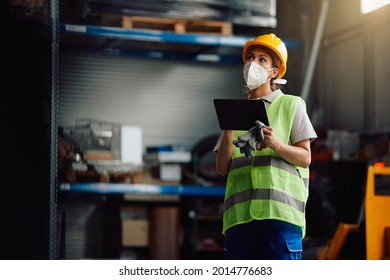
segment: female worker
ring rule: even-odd
[[[222,131],[215,149],[216,153],[216,171],[222,176],[228,175],[224,204],[223,225],[223,232],[225,236],[226,259],[302,259],[302,240],[305,234],[305,208],[308,195],[309,165],[311,161],[310,143],[317,137],[316,133],[306,112],[305,102],[299,97],[285,94],[280,90],[279,84],[286,82],[282,78],[286,71],[288,54],[284,43],[274,34],[265,34],[247,42],[244,47],[242,55],[245,64],[243,69],[244,77],[248,91],[248,99],[262,99],[265,104],[270,125],[262,128],[263,134],[262,147],[254,151],[253,156],[247,157],[232,142],[246,131]]]

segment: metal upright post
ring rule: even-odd
[[[301,96],[307,102],[309,95],[309,91],[311,84],[314,71],[320,47],[320,44],[322,40],[324,27],[325,27],[326,19],[328,11],[329,4],[329,0],[322,0],[322,4],[315,35],[313,44],[309,59],[306,74],[304,80]]]
[[[50,0],[50,7],[51,31],[51,110],[50,133],[50,173],[49,216],[49,259],[56,259],[57,227],[57,140],[58,102],[58,53],[59,31],[59,7],[58,0]]]

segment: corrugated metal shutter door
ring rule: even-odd
[[[66,52],[60,54],[60,69],[59,126],[74,127],[76,119],[86,118],[138,126],[142,129],[144,147],[158,145],[179,145],[190,148],[200,140],[209,135],[219,133],[219,129],[212,102],[213,98],[242,98],[242,66],[208,63],[198,63],[185,61],[148,59],[129,57],[106,56],[93,54]]]

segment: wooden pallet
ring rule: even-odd
[[[152,17],[132,16],[122,16],[121,21],[121,25],[123,28],[134,29],[143,29],[154,30],[169,31],[181,34],[190,33],[210,34],[217,35],[222,35],[227,36],[232,35],[232,24],[229,22],[218,21],[198,20],[175,19],[167,18],[156,18]]]

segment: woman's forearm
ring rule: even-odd
[[[227,175],[228,171],[229,171],[230,165],[233,149],[233,145],[234,131],[223,131],[222,139],[218,150],[216,156],[216,170],[219,175],[223,176]]]
[[[290,145],[286,144],[280,142],[273,147],[273,150],[277,153],[285,160],[291,164],[297,166],[305,168],[309,166],[311,162],[310,140],[306,140],[302,141],[294,145]]]

